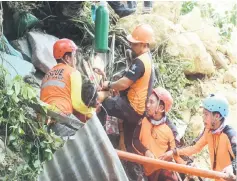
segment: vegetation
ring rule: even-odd
[[[17,76],[11,81],[5,69],[0,66],[0,136],[4,143],[14,154],[14,156],[8,152],[0,154],[5,162],[4,167],[0,167],[0,176],[5,180],[32,180],[36,179],[38,174],[41,170],[41,167],[45,160],[50,160],[54,151],[58,149],[62,145],[63,141],[58,137],[53,134],[48,134],[46,128],[43,124],[45,120],[45,115],[38,116],[30,106],[32,103],[39,104],[36,98],[35,90],[30,85],[25,83],[20,76]]]

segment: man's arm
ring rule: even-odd
[[[209,130],[206,129],[202,137],[197,141],[195,145],[186,147],[186,148],[177,149],[177,151],[178,155],[190,156],[194,154],[199,153],[207,143],[207,141],[206,137],[208,133]]]
[[[94,108],[88,108],[84,103],[81,96],[82,84],[82,80],[81,75],[79,71],[76,71],[72,73],[70,77],[71,83],[71,94],[72,106],[76,111],[81,113],[81,114],[85,115],[90,118],[95,110]]]
[[[171,150],[160,156],[160,159],[164,159],[165,160],[170,159],[173,155],[178,156],[182,156],[180,155],[186,156],[190,156],[199,152],[200,152],[207,143],[207,139],[206,138],[207,135],[209,130],[206,129],[204,133],[200,139],[199,139],[195,145],[186,147],[186,148],[177,149]]]
[[[141,143],[140,138],[140,134],[142,125],[142,121],[141,120],[137,126],[136,126],[133,136],[132,144],[134,148],[139,154],[144,155],[145,155],[145,154],[148,149]]]
[[[126,90],[128,88],[141,77],[144,75],[145,69],[143,62],[139,59],[136,59],[134,63],[134,64],[131,65],[130,69],[126,72],[125,76],[118,80],[114,82],[105,81],[103,85],[103,89],[107,89],[110,88],[119,91]]]
[[[111,82],[110,88],[115,90],[117,91],[121,91],[125,90],[130,87],[133,83],[134,82],[126,77],[122,77],[122,78],[114,82]]]

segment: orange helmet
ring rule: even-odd
[[[63,39],[57,40],[54,45],[53,48],[53,54],[55,59],[61,59],[67,51],[68,52],[72,52],[78,49],[77,48],[77,47],[75,43],[71,40],[65,38]]]
[[[143,25],[138,25],[134,30],[132,34],[127,36],[127,40],[132,43],[152,43],[154,40],[154,34],[153,30],[151,26],[147,24],[141,24]]]
[[[158,88],[153,89],[153,93],[160,99],[158,100],[162,100],[164,102],[165,106],[165,111],[166,113],[170,111],[171,108],[173,103],[173,99],[170,93],[165,89],[161,87],[156,87]]]

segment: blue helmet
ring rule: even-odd
[[[227,100],[224,96],[211,94],[211,95],[203,100],[203,108],[204,108],[211,112],[218,112],[220,113],[222,117],[226,118],[228,116],[229,110],[229,105]]]

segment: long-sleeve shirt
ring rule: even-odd
[[[236,151],[237,134],[235,130],[229,126],[227,125],[224,129],[220,134],[213,134],[210,129],[205,129],[202,136],[200,138],[196,143],[195,145],[180,149],[177,150],[178,155],[181,155],[190,156],[199,152],[204,148],[204,146],[208,145],[209,155],[210,153],[211,166],[213,170],[217,171],[221,171],[226,167],[232,164],[234,171],[235,175],[236,173]]]
[[[65,114],[72,114],[74,109],[75,110],[79,112],[88,117],[90,117],[95,109],[87,107],[82,100],[81,94],[82,86],[82,80],[80,72],[73,68],[68,65],[61,63],[60,63],[55,66],[47,73],[42,81],[40,99],[44,102],[51,105],[56,107],[59,111]]]

